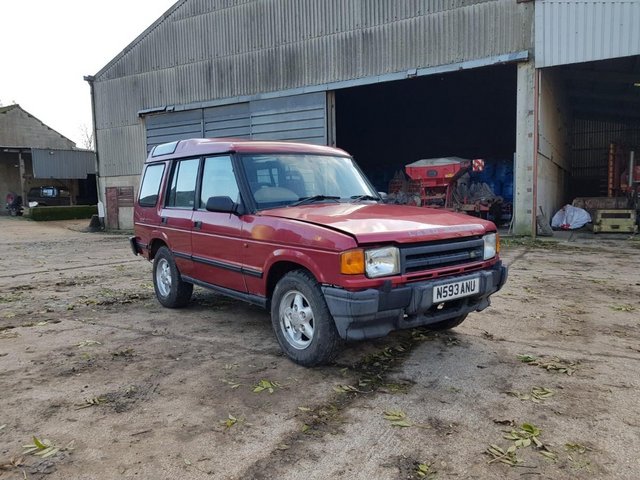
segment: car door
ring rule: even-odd
[[[235,202],[240,203],[241,199],[238,185],[234,172],[232,158],[228,155],[208,157],[204,159],[199,202],[196,210],[193,214],[192,247],[195,274],[195,278],[208,284],[242,292],[246,291],[242,265],[243,247],[241,236],[242,228],[242,220],[238,214],[207,211],[205,207],[208,199],[214,196],[228,196]]]
[[[178,268],[183,275],[193,275],[193,263],[191,257],[191,241],[192,219],[196,202],[196,189],[200,159],[195,159],[185,159],[174,162],[167,190],[165,203],[160,213],[161,230],[165,233],[169,248],[174,256]]]

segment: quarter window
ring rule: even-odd
[[[139,202],[141,206],[151,207],[156,205],[158,197],[161,181],[164,171],[164,164],[154,164],[156,165],[151,165],[146,168],[140,189]]]
[[[210,157],[205,159],[202,183],[201,191],[200,208],[205,208],[208,198],[215,196],[228,196],[235,202],[239,202],[239,190],[236,179],[234,174],[232,162],[230,156],[222,156],[220,157]]]
[[[193,208],[195,201],[196,180],[198,175],[199,159],[191,159],[177,162],[175,165],[170,185],[169,193],[166,206],[168,207],[187,208]]]

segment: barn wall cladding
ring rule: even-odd
[[[93,81],[97,137],[101,177],[137,175],[146,152],[145,126],[138,111],[224,99],[231,105],[235,98],[371,77],[410,70],[492,57],[530,50],[533,42],[533,3],[513,0],[409,0],[401,1],[374,0],[184,0],[175,5],[96,75]]]

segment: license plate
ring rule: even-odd
[[[479,278],[470,279],[454,282],[434,287],[433,294],[433,302],[438,303],[464,297],[473,295],[479,293],[479,289],[480,285]]]

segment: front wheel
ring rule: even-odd
[[[467,317],[467,313],[458,317],[456,317],[435,323],[427,325],[426,324],[426,328],[430,330],[437,331],[448,330],[456,327],[462,323]]]
[[[184,307],[189,301],[192,295],[193,288],[193,284],[183,281],[170,251],[165,247],[160,247],[154,256],[153,271],[154,288],[158,301],[164,306],[170,308],[177,308]]]
[[[288,272],[277,284],[273,294],[271,305],[271,315],[272,325],[277,339],[284,353],[293,361],[304,366],[313,366],[326,363],[336,356],[341,341],[319,285],[315,278],[307,272],[302,270]]]

